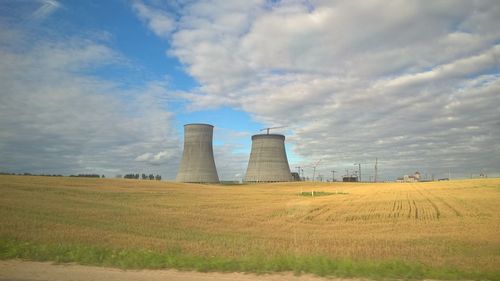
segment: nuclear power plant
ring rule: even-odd
[[[176,179],[177,182],[199,183],[219,183],[219,180],[214,160],[212,138],[213,140],[213,126],[208,124],[188,124],[184,125],[184,148],[181,162]]]
[[[182,158],[176,178],[176,182],[199,183],[220,183],[215,164],[213,152],[213,125],[194,123],[184,125],[184,148]],[[254,183],[263,182],[284,182],[293,181],[294,179],[290,170],[285,148],[285,136],[280,134],[269,134],[270,129],[280,128],[278,126],[273,128],[266,128],[268,134],[258,134],[252,136],[252,144],[250,156],[244,182]]]
[[[268,134],[258,134],[252,136],[252,144],[250,157],[244,181],[247,182],[284,182],[293,181],[286,154],[284,141],[286,136],[278,134]]]

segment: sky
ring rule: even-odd
[[[214,153],[219,176],[223,180],[239,180],[244,177],[251,146],[251,137],[265,127],[286,126],[272,132],[286,135],[286,148],[291,170],[302,169],[306,177],[312,177],[314,165],[317,174],[331,180],[333,169],[337,178],[358,168],[361,162],[362,180],[373,180],[375,159],[378,159],[378,178],[387,181],[419,170],[425,178],[470,178],[485,172],[489,177],[500,177],[500,6],[497,1],[427,1],[397,0],[341,1],[287,1],[243,0],[239,1],[143,0],[2,0],[0,4],[0,171],[14,173],[65,174],[97,173],[112,177],[129,173],[160,174],[166,180],[174,180],[182,154],[183,125],[189,123],[208,123],[214,125]]]

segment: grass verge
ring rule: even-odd
[[[355,261],[344,259],[333,259],[321,256],[286,256],[270,257],[255,255],[237,259],[224,257],[202,257],[185,255],[178,250],[163,252],[135,249],[109,249],[86,245],[58,244],[43,244],[16,240],[3,237],[0,241],[0,259],[26,259],[38,261],[53,261],[59,263],[74,262],[84,265],[115,267],[126,269],[150,269],[173,268],[181,270],[192,270],[203,271],[267,273],[280,272],[311,273],[320,276],[351,277],[359,277],[377,279],[429,279],[456,280],[460,279],[479,280],[500,280],[500,271],[485,272],[481,271],[463,271],[453,268],[435,268],[416,263],[407,263],[399,261]]]

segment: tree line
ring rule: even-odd
[[[151,174],[147,175],[143,173],[142,175],[136,174],[126,174],[123,178],[128,179],[132,179],[153,180],[160,180],[162,179],[161,175],[156,174],[158,175]],[[30,176],[40,176],[59,177],[63,177],[63,175],[57,174],[39,174],[25,173],[21,173],[15,174],[17,173],[0,172],[0,175],[9,175]],[[79,174],[73,175],[74,174],[68,176],[71,177],[77,177],[98,178],[105,178],[105,175],[93,174]],[[116,178],[122,178],[122,175],[116,175]]]
[[[152,174],[147,175],[143,173],[141,176],[138,174],[127,174],[122,178],[129,179],[137,179],[141,178],[143,180],[161,180],[161,175],[156,175],[156,176]],[[118,175],[115,177],[120,178],[121,178],[121,175]]]
[[[105,176],[104,175],[100,176],[99,174],[80,174],[76,175],[71,175],[68,177],[83,177],[98,178],[105,178]]]
[[[63,175],[57,174],[41,174],[23,173],[17,173],[0,172],[0,175],[10,175],[27,176],[39,176],[56,177],[63,177]]]

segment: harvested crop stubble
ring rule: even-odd
[[[419,183],[285,183],[232,186],[185,184],[166,182],[112,179],[56,178],[20,176],[0,176],[0,236],[7,241],[25,241],[37,244],[87,245],[107,249],[149,250],[205,258],[221,258],[238,261],[254,257],[274,258],[319,256],[333,259],[359,261],[397,261],[437,268],[455,268],[467,271],[497,271],[500,265],[500,179],[490,179]],[[315,190],[332,193],[346,193],[338,196],[297,196],[302,190]]]

